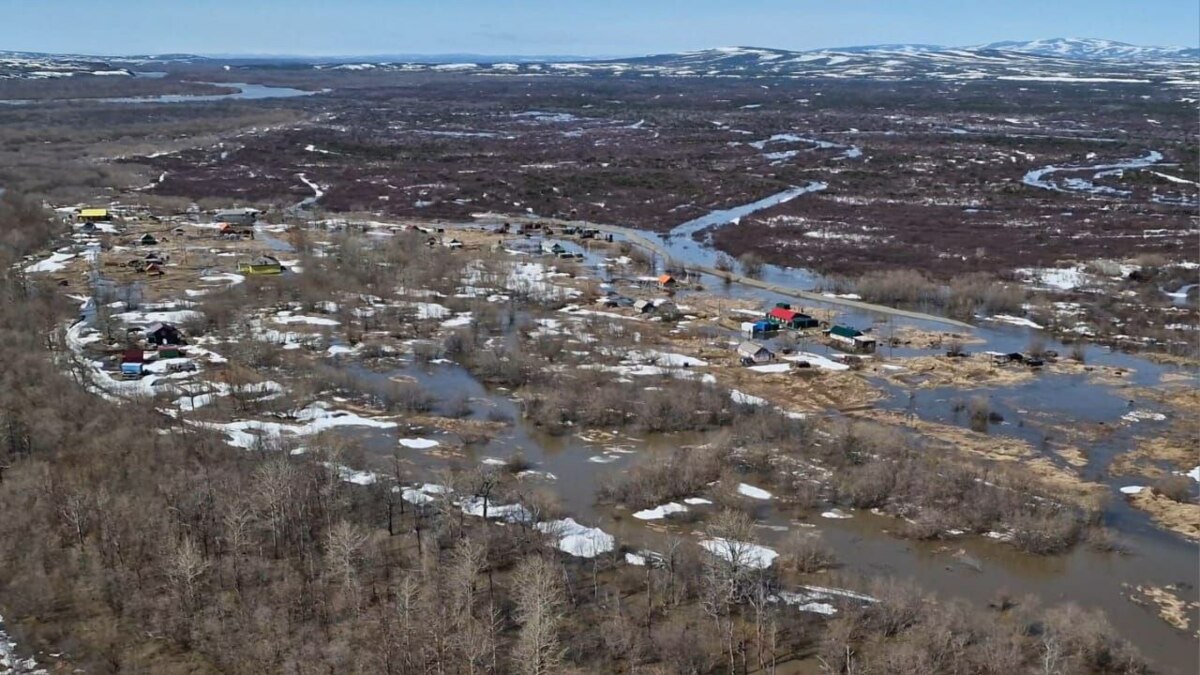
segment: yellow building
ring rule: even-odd
[[[86,208],[79,211],[78,220],[82,222],[106,222],[111,220],[111,215],[107,209],[103,208]]]

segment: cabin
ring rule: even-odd
[[[665,289],[674,288],[677,284],[676,278],[669,274],[663,274],[658,277],[657,282],[659,287]]]
[[[643,299],[635,301],[633,304],[634,309],[640,313],[649,313],[654,311],[655,307],[653,301]]]
[[[252,261],[244,261],[238,264],[238,272],[247,275],[274,275],[281,274],[283,270],[282,264],[274,257],[267,255],[263,255]]]
[[[814,317],[794,311],[789,308],[785,308],[777,306],[767,314],[767,320],[771,321],[785,327],[793,329],[806,329],[818,327],[819,323]]]
[[[229,239],[238,238],[254,239],[255,236],[253,227],[240,225],[229,223],[222,223],[219,229],[220,237]]]
[[[146,341],[150,344],[158,346],[167,345],[180,345],[185,344],[182,334],[176,327],[170,324],[160,322],[151,324],[144,329],[144,334]]]
[[[258,218],[261,213],[258,209],[248,208],[236,208],[219,210],[214,213],[214,221],[237,226],[252,226],[256,224]]]
[[[152,234],[146,233],[138,240],[138,244],[144,246],[154,246],[158,245],[158,241]]]
[[[104,208],[84,208],[79,213],[77,217],[79,221],[85,223],[109,222],[113,219],[108,209]]]
[[[775,359],[775,354],[761,344],[751,341],[744,341],[737,345],[736,352],[741,362],[748,365],[768,362]]]
[[[867,353],[873,353],[876,349],[876,340],[862,331],[846,326],[834,325],[825,333],[831,340],[856,351]]]

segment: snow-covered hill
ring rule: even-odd
[[[1200,60],[1200,49],[1194,48],[1154,46],[1140,46],[1116,41],[1090,38],[1052,38],[1029,41],[1007,41],[995,42],[970,48],[984,50],[997,50],[1044,56],[1086,60],[1098,59],[1143,61],[1162,60]]]
[[[1057,39],[999,43],[959,48],[920,44],[889,44],[803,51],[753,47],[731,47],[617,59],[556,59],[542,61],[478,57],[404,61],[379,57],[360,60],[284,58],[211,58],[182,55],[115,57],[64,56],[0,51],[0,78],[44,78],[83,75],[131,74],[130,70],[166,70],[173,64],[207,65],[238,69],[285,63],[290,67],[311,67],[322,70],[363,71],[445,72],[492,75],[624,76],[865,79],[895,81],[927,80],[956,81],[988,80],[1069,83],[1152,83],[1196,89],[1200,49],[1141,47],[1107,40]]]
[[[114,66],[104,60],[97,57],[41,54],[37,53],[0,51],[0,79],[47,79],[80,76],[132,76],[132,72],[127,69]]]
[[[379,64],[384,69],[421,70],[447,70],[492,74],[583,76],[621,76],[866,79],[893,81],[981,81],[992,80],[1024,82],[1145,84],[1153,83],[1196,88],[1194,63],[1179,60],[1156,61],[1093,59],[1088,60],[982,48],[936,48],[925,45],[884,45],[867,47],[806,51],[795,51],[754,47],[732,47],[611,60],[573,62],[433,65],[425,64]]]

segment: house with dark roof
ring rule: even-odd
[[[775,354],[764,346],[756,342],[750,341],[743,341],[737,345],[736,352],[741,362],[747,364],[763,363],[771,361],[775,359]]]
[[[826,333],[830,340],[854,351],[869,353],[874,352],[877,344],[875,338],[855,328],[839,325],[833,325]]]

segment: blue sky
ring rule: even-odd
[[[1006,39],[1057,37],[1097,37],[1141,44],[1200,46],[1200,1],[1187,0],[592,0],[191,0],[0,0],[0,49],[101,54],[163,53],[167,52],[330,55],[431,53],[629,55],[739,45],[800,49],[899,42],[963,45]]]

